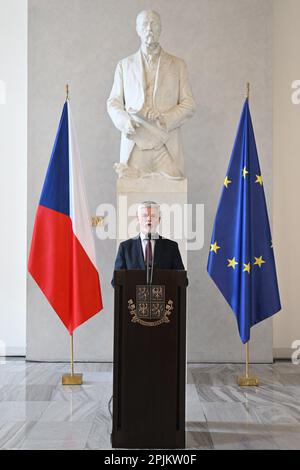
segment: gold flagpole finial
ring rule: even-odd
[[[250,91],[250,84],[248,81],[246,84],[246,91],[247,89],[246,94],[246,96],[249,101]]]
[[[69,86],[67,83],[65,89],[66,87],[66,101],[70,100],[69,99]]]

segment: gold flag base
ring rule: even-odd
[[[82,385],[83,381],[83,374],[79,373],[81,374],[74,373],[74,355],[73,336],[73,332],[70,336],[71,342],[71,374],[63,374],[62,379],[62,385]]]
[[[64,374],[62,377],[62,385],[82,385],[83,381],[83,374]]]
[[[246,366],[245,375],[237,378],[237,384],[240,386],[259,386],[259,380],[256,376],[251,376],[249,372],[250,359],[249,348],[249,342],[247,342],[246,345]]]
[[[259,386],[259,380],[257,377],[253,377],[241,376],[242,377],[238,377],[237,382],[238,385],[241,386]]]

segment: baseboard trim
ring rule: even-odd
[[[274,359],[278,360],[282,359],[283,360],[289,360],[291,361],[294,350],[290,348],[274,348],[273,353]]]

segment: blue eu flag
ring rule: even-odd
[[[250,331],[251,327],[276,313],[281,309],[271,235],[262,178],[259,163],[251,117],[247,98],[244,105],[232,154],[216,216],[213,231],[207,269],[209,274],[231,307],[236,317],[240,336],[243,343],[247,343],[250,338]]]

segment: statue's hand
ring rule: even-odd
[[[125,126],[125,132],[126,136],[128,139],[132,139],[134,134],[135,134],[137,126],[138,128],[139,126],[139,124],[130,119],[128,121]]]
[[[156,121],[157,125],[162,129],[166,129],[166,123],[164,118],[159,111],[153,110],[155,109],[150,108],[149,110],[148,108],[146,115],[148,119],[152,121]]]
[[[164,130],[166,130],[166,123],[165,118],[161,115],[160,115],[157,120],[158,127]]]
[[[160,117],[160,113],[157,111],[153,109],[149,109],[147,112],[147,118],[152,121],[156,121]]]

